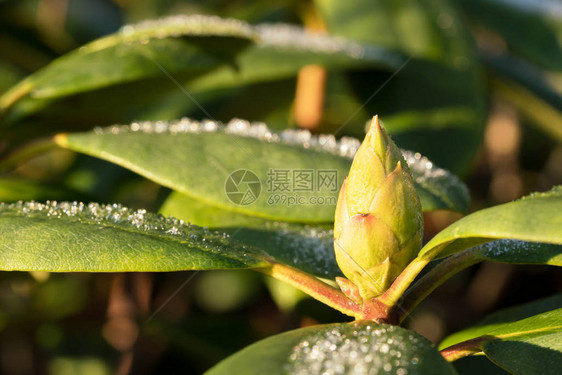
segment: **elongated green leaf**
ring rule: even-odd
[[[417,150],[438,164],[456,173],[462,173],[470,163],[480,143],[485,119],[484,96],[481,76],[475,48],[462,19],[449,1],[441,0],[410,0],[397,2],[393,0],[359,0],[353,1],[315,0],[330,33],[359,41],[379,45],[402,52],[412,58],[391,76],[371,71],[352,72],[347,76],[359,100],[366,111],[356,114],[355,109],[343,118],[353,115],[355,124],[363,124],[373,112],[381,115],[387,129],[402,148]],[[344,131],[357,134],[351,123]]]
[[[237,20],[202,16],[176,16],[124,27],[120,32],[90,43],[79,50],[64,56],[22,82],[0,99],[0,109],[11,106],[22,97],[29,96],[6,118],[8,123],[18,122],[32,113],[47,110],[46,116],[55,115],[62,117],[97,118],[90,103],[97,102],[96,106],[110,112],[115,121],[130,121],[129,112],[140,113],[153,102],[188,82],[187,90],[201,96],[205,91],[294,77],[302,67],[308,64],[321,64],[331,68],[367,67],[388,70],[397,68],[404,59],[400,54],[377,47],[364,45],[338,38],[306,32],[303,28],[287,25],[263,25],[253,26]],[[182,101],[173,105],[179,109],[189,107],[184,96],[185,90],[180,90]],[[48,114],[51,106],[61,106],[66,110]],[[129,92],[134,92],[137,100],[132,103],[126,99]],[[67,101],[62,100],[52,103],[52,99],[68,96],[75,95]],[[126,108],[119,117],[119,106]],[[246,53],[240,53],[246,47]]]
[[[553,310],[555,310],[562,307],[562,294],[558,294],[543,298],[530,302],[512,307],[507,308],[494,312],[482,320],[479,325],[495,324],[500,323],[506,323],[524,319]]]
[[[244,244],[259,249],[277,261],[317,276],[333,280],[336,276],[343,276],[336,262],[333,241],[333,231],[322,227],[307,225],[265,221],[261,227],[218,228],[218,230],[229,234],[234,239]]]
[[[424,246],[418,256],[430,259],[446,256],[477,245],[497,239],[512,239],[524,241],[557,244],[562,244],[562,187],[558,186],[545,193],[536,193],[516,201],[482,210],[467,216],[454,223],[442,231]],[[493,256],[492,252],[488,252],[488,256]]]
[[[241,213],[222,209],[216,206],[205,203],[202,201],[176,191],[173,191],[167,198],[160,209],[159,212],[165,216],[172,216],[203,227],[216,228],[225,228],[252,227],[252,228],[261,227],[267,220],[255,216],[251,216]]]
[[[209,231],[193,225],[188,225],[176,219],[167,219],[150,214],[143,210],[133,211],[118,205],[107,206],[95,204],[84,205],[77,203],[53,203],[42,204],[32,203],[0,204],[0,270],[37,270],[59,272],[84,271],[93,272],[146,271],[167,271],[201,269],[246,268],[260,267],[266,264],[255,252],[231,240],[224,234]]]
[[[8,107],[27,94],[35,98],[50,98],[68,95],[116,84],[164,74],[163,69],[171,74],[182,71],[204,72],[228,61],[228,56],[256,39],[256,35],[250,26],[240,21],[201,16],[178,16],[156,21],[149,21],[133,26],[126,26],[120,32],[97,40],[67,55],[60,58],[44,69],[27,78],[0,99],[0,110]],[[220,43],[228,46],[217,53],[215,43]]]
[[[450,336],[441,343],[442,348],[471,339],[480,340],[479,347],[493,362],[512,373],[521,375],[536,374],[559,374],[562,369],[562,308],[545,312],[519,320],[512,320],[554,305],[560,306],[561,302],[560,295],[552,298],[504,312],[499,312],[484,321],[479,325],[457,333]]]
[[[402,54],[382,48],[376,45],[362,44],[340,37],[335,37],[328,35],[311,33],[300,27],[287,24],[259,24],[254,29],[259,37],[259,42],[239,55],[237,61],[237,69],[226,66],[209,73],[191,82],[190,88],[198,91],[237,86],[282,79],[295,76],[303,66],[311,64],[319,64],[328,68],[336,69],[340,68],[378,68],[384,70],[392,70],[398,68],[406,59]]]
[[[521,241],[515,240],[499,240],[484,244],[479,247],[480,250],[478,256],[483,260],[495,261],[504,263],[527,264],[544,264],[562,266],[562,245],[545,243]]]
[[[217,131],[217,124],[210,122],[193,131],[189,130],[177,135],[170,131],[160,133],[126,130],[113,134],[111,128],[103,134],[92,133],[74,134],[58,138],[58,143],[64,147],[108,160],[132,170],[163,185],[199,199],[209,204],[250,215],[273,219],[308,222],[320,221],[329,222],[333,217],[337,192],[349,167],[350,159],[341,157],[334,153],[296,146],[280,142],[268,142],[266,137],[272,136],[266,128],[254,128],[246,131],[259,131],[262,138],[236,135],[222,130]],[[293,175],[301,171],[312,185],[304,181],[304,189],[293,189]],[[172,124],[189,128],[191,122],[187,120]],[[298,137],[301,133],[292,132],[286,136]],[[203,131],[204,127],[211,125],[214,131]],[[149,124],[155,131],[160,123]],[[234,132],[237,122],[228,130]],[[302,205],[295,200],[302,199]]]
[[[440,209],[448,209],[463,212],[468,211],[469,196],[466,186],[455,176],[443,169],[436,167],[426,158],[408,151],[402,151],[415,181],[415,185],[421,201],[424,212]],[[161,212],[165,215],[177,217],[200,226],[214,227],[247,226],[255,227],[262,225],[263,220],[255,217],[221,209],[216,206],[207,204],[178,192],[172,192],[161,207]]]
[[[342,275],[336,262],[333,244],[333,233],[330,225],[320,226],[315,226],[277,222],[220,209],[174,191],[168,198],[160,210],[163,215],[176,217],[188,222],[230,234],[232,238],[240,242],[262,250],[277,261],[291,266],[314,275],[330,279]]]
[[[528,0],[522,1],[488,0],[475,0],[473,1],[459,1],[469,15],[475,22],[499,33],[509,45],[510,49],[530,60],[550,69],[562,70],[562,48],[560,41],[562,34],[562,9],[559,2],[555,1]]]
[[[426,212],[440,209],[444,209],[456,211],[463,213],[468,212],[470,199],[468,189],[464,183],[459,180],[457,176],[446,170],[436,166],[427,158],[418,153],[414,153],[407,151],[402,151],[414,180],[415,185],[421,201],[423,211]]]
[[[513,374],[520,375],[559,375],[562,371],[562,330],[548,334],[532,335],[504,340],[495,340],[483,343],[482,348],[487,357],[491,359],[496,364]]]
[[[453,367],[442,358],[426,339],[412,332],[396,326],[382,325],[366,322],[358,322],[349,324],[335,324],[309,327],[289,332],[268,338],[246,348],[223,361],[206,373],[210,375],[231,374],[268,374],[272,375],[283,374],[307,374],[312,375],[329,373],[334,375],[360,373],[424,374],[455,374]]]
[[[439,349],[443,349],[452,345],[478,337],[483,336],[490,335],[506,337],[513,334],[520,335],[524,332],[540,329],[551,330],[556,330],[560,323],[560,318],[562,315],[562,294],[561,294],[498,311],[492,314],[473,327],[454,333],[443,340],[439,345]]]
[[[311,136],[310,132],[289,130],[279,134],[272,133],[264,124],[250,124],[240,120],[233,120],[225,128],[211,121],[200,123],[185,119],[177,122],[136,123],[129,126],[117,126],[93,132],[57,136],[56,142],[63,147],[107,160],[132,170],[156,182],[216,207],[249,215],[270,219],[297,222],[332,222],[339,189],[347,173],[353,156],[360,143],[358,140],[347,138],[337,142],[332,135]],[[406,154],[421,195],[425,210],[441,208],[463,210],[467,205],[468,197],[465,186],[447,171],[435,167],[426,159],[418,155]]]

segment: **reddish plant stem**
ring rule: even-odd
[[[430,260],[422,258],[416,258],[408,265],[384,294],[362,304],[356,303],[339,290],[310,275],[288,266],[276,263],[257,270],[263,273],[285,282],[304,292],[323,303],[357,319],[365,319],[378,322],[398,325],[423,299],[452,275],[480,261],[478,248],[473,248],[447,258],[414,284],[411,288],[407,289]]]
[[[258,271],[285,282],[295,287],[321,302],[345,314],[359,319],[363,319],[363,306],[354,302],[337,289],[321,281],[315,277],[293,268],[282,264],[274,263],[267,267],[256,269]]]
[[[391,315],[396,316],[398,324],[402,322],[409,313],[424,299],[432,292],[441,285],[453,275],[483,260],[479,257],[480,251],[480,247],[475,247],[456,254],[445,259],[417,281],[408,289],[404,293],[399,305],[395,304]]]
[[[441,354],[447,361],[452,362],[461,358],[478,353],[482,351],[481,345],[485,342],[495,339],[493,336],[482,336],[473,339],[458,343],[442,350],[441,349]]]

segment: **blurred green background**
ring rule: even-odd
[[[556,1],[523,0],[511,3],[499,0],[456,1],[434,0],[359,1],[351,2],[274,0],[270,1],[38,0],[4,0],[0,2],[0,94],[60,56],[131,23],[177,14],[202,14],[237,18],[252,24],[281,22],[303,26],[312,32],[329,33],[402,53],[405,63],[391,71],[373,68],[327,69],[319,65],[306,65],[295,75],[248,83],[243,82],[206,89],[186,84],[187,91],[216,119],[225,122],[234,117],[266,122],[271,128],[304,127],[314,132],[363,137],[365,122],[377,112],[400,146],[427,155],[432,161],[460,175],[470,188],[473,210],[509,201],[533,191],[544,191],[562,182],[562,5]],[[90,274],[0,273],[0,374],[125,374],[200,373],[224,357],[261,338],[290,329],[317,323],[343,321],[347,318],[288,287],[251,272],[217,271],[161,274]],[[60,199],[122,203],[131,207],[158,211],[170,191],[108,162],[45,146],[40,138],[64,131],[142,120],[162,120],[187,116],[197,119],[208,117],[163,74],[140,88],[133,86],[52,99],[45,102],[20,105],[2,115],[0,133],[0,201]],[[404,324],[436,342],[453,331],[471,324],[496,308],[533,300],[562,290],[562,275],[554,268],[485,263],[458,274],[428,298]],[[461,216],[443,211],[425,215],[427,238]],[[460,373],[503,373],[499,369],[471,357],[457,363]],[[46,151],[28,160],[20,150],[42,150]],[[164,88],[151,93],[151,85]]]

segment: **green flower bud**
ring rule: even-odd
[[[348,176],[341,188],[336,209],[334,231],[334,244],[337,263],[344,274],[355,287],[364,301],[381,295],[420,250],[423,232],[423,220],[420,202],[409,171],[400,151],[384,130],[375,115],[368,132],[354,159]],[[346,287],[341,289],[350,291],[350,282],[341,279],[337,282]]]

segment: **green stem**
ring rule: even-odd
[[[414,281],[417,276],[429,262],[429,260],[422,258],[416,258],[408,265],[396,279],[387,291],[376,299],[381,303],[390,307],[395,306],[398,301],[412,282]]]
[[[396,306],[394,313],[397,317],[400,324],[408,314],[424,299],[434,290],[453,275],[470,266],[474,265],[482,260],[479,256],[481,252],[479,247],[475,247],[456,254],[445,259],[416,282],[407,290],[403,294],[400,306]]]
[[[256,269],[258,271],[285,282],[293,286],[321,302],[347,315],[357,318],[362,318],[362,306],[354,302],[337,289],[306,273],[285,265],[274,263],[267,267]]]

